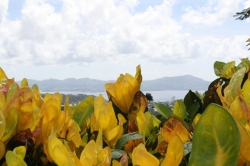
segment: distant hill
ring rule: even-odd
[[[115,82],[113,81],[106,81],[94,79],[86,78],[77,79],[71,78],[70,78],[63,80],[53,79],[49,79],[41,81],[40,81],[29,79],[28,80],[29,85],[32,86],[33,84],[37,84],[40,90],[43,91],[71,91],[92,92],[98,92],[105,91],[104,84],[110,82]],[[153,80],[143,80],[141,86],[141,90],[144,91],[152,91],[173,90],[205,90],[207,89],[210,82],[190,75],[183,75],[185,76],[165,77]],[[20,84],[21,80],[17,82]]]

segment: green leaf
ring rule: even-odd
[[[174,104],[173,113],[173,114],[177,116],[181,119],[183,119],[181,120],[187,119],[186,107],[184,103],[182,103],[184,102],[180,100],[176,100]]]
[[[137,133],[138,132],[134,132],[132,133],[124,134],[117,142],[115,148],[116,149],[121,149],[129,140],[133,140],[142,138],[143,137],[142,135]]]
[[[112,159],[119,159],[121,156],[122,158],[122,156],[125,152],[123,150],[115,149],[111,149]]]
[[[194,130],[192,146],[192,151],[189,160],[188,166],[196,166],[200,165],[205,166],[236,166],[237,164],[239,154],[240,144],[241,140],[239,130],[236,122],[232,116],[227,110],[220,106],[215,104],[210,104],[206,109],[196,126],[195,130]]]
[[[160,103],[156,103],[154,102],[153,104],[155,108],[156,108],[159,113],[167,119],[173,114],[173,112],[169,107],[165,105]]]
[[[192,122],[196,114],[197,113],[200,106],[199,103],[196,103],[192,104],[189,110],[189,114],[188,117],[190,121],[189,120],[189,125],[193,123]]]
[[[6,119],[6,126],[4,134],[2,140],[3,141],[7,139],[11,136],[14,131],[14,129],[15,129],[18,122],[18,113],[16,109],[14,108],[12,108],[8,115]]]
[[[217,61],[214,64],[214,71],[216,75],[217,76],[222,77],[228,79],[230,79],[232,76],[235,69],[235,61],[230,62],[226,63]]]
[[[91,116],[94,111],[94,98],[93,96],[89,96],[83,100],[79,105],[77,105],[73,115],[73,118],[78,125],[80,126]]]
[[[17,85],[14,81],[10,86],[7,94],[6,100],[7,104],[11,98],[15,93],[17,90]]]
[[[184,103],[186,107],[187,112],[191,111],[190,110],[190,107],[195,103],[200,103],[200,105],[202,104],[201,101],[200,97],[198,95],[200,94],[195,94],[199,92],[195,91],[197,92],[194,92],[190,90],[189,91],[185,96],[184,99]]]
[[[220,77],[221,75],[222,70],[223,72],[223,66],[226,64],[224,62],[216,61],[214,64],[214,72],[216,76]]]

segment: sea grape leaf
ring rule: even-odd
[[[225,97],[226,103],[230,108],[230,106],[235,98],[238,94],[238,92],[241,88],[241,84],[244,77],[246,71],[246,67],[243,66],[243,67],[236,71],[236,72],[232,77],[230,80],[229,84],[224,90],[224,95]]]
[[[161,165],[162,166],[178,166],[180,163],[183,157],[184,153],[184,149],[183,144],[181,140],[178,135],[174,135],[170,141],[168,145],[167,152],[165,157]]]
[[[34,84],[31,89],[33,93],[35,98],[36,106],[39,108],[41,108],[44,102],[41,96],[40,91],[37,85],[35,84]]]
[[[177,134],[179,136],[183,143],[185,142],[189,142],[191,139],[189,133],[187,129],[182,122],[178,117],[169,117],[171,118],[167,119],[163,126],[162,125],[161,130],[160,128],[161,134],[168,143],[172,138],[173,136]]]
[[[154,107],[156,108],[159,113],[167,119],[168,118],[173,114],[173,111],[167,106],[163,104],[159,103],[153,102]]]
[[[158,166],[159,164],[159,160],[154,156],[148,152],[143,144],[142,143],[140,144],[136,147],[134,149],[132,153],[132,162],[134,166],[138,165],[139,166]]]
[[[89,96],[87,97],[78,105],[77,106],[74,112],[73,117],[73,118],[80,127],[93,113],[94,111],[94,100],[95,100],[93,96]]]
[[[177,116],[181,119],[183,119],[181,120],[187,119],[186,108],[185,104],[180,100],[176,100],[174,104],[173,110],[173,114]]]
[[[142,138],[142,135],[137,133],[138,132],[134,132],[126,134],[125,134],[118,140],[116,144],[115,149],[122,149],[122,148],[128,141],[133,140],[139,139]]]
[[[208,166],[233,166],[237,165],[238,158],[239,154],[240,144],[240,134],[236,122],[232,116],[227,110],[220,106],[215,104],[210,104],[206,109],[200,119],[195,128],[193,136],[193,140],[192,151],[190,155],[188,166],[195,166],[199,165]]]
[[[250,164],[250,143],[249,145],[250,139],[250,135],[249,133],[245,128],[240,122],[237,122],[239,130],[241,135],[241,139],[240,154],[241,156],[244,160],[245,161]]]

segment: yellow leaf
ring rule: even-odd
[[[193,127],[195,127],[199,120],[201,116],[200,112],[199,114],[198,112],[194,118],[192,123]]]
[[[112,162],[112,166],[122,166],[117,160],[113,160]]]
[[[24,79],[21,81],[21,87],[30,86],[28,84],[28,80],[26,78],[22,78]]]
[[[5,105],[6,107],[6,102],[5,97],[2,91],[0,91],[0,110],[4,109]]]
[[[0,80],[4,79],[8,79],[8,78],[2,68],[0,66]]]
[[[107,93],[109,97],[112,101],[122,112],[127,113],[128,113],[129,110],[134,98],[136,91],[137,93],[140,89],[140,85],[142,80],[141,71],[140,65],[138,65],[136,69],[136,73],[135,77],[134,77],[127,73],[124,76],[122,73],[115,83],[109,83],[105,84],[105,87],[107,91]]]
[[[95,155],[96,157],[95,141],[93,140],[89,141],[88,143],[83,150],[80,157],[80,161],[82,165],[87,166],[91,166],[96,165],[97,161],[96,163],[96,159]]]
[[[132,153],[132,162],[134,166],[138,165],[141,166],[158,166],[159,164],[159,160],[154,156],[148,152],[147,151],[144,145],[142,143],[140,144],[136,147],[134,149]]]
[[[0,140],[4,134],[6,126],[6,123],[5,118],[1,110],[0,111]]]
[[[66,148],[61,141],[57,138],[55,133],[54,132],[53,127],[51,130],[51,134],[48,139],[48,151],[51,158],[57,165],[62,166],[75,166],[75,164],[71,157],[70,156]]]
[[[236,120],[240,120],[243,116],[242,112],[241,103],[239,96],[236,96],[235,100],[233,101],[228,111],[229,111]]]
[[[241,156],[244,160],[246,162],[250,163],[250,143],[249,145],[250,139],[250,135],[249,133],[245,128],[240,122],[237,122],[238,126],[241,136],[240,154]]]
[[[16,126],[18,122],[18,113],[15,108],[12,108],[9,113],[6,119],[5,118],[6,122],[6,126],[5,130],[4,135],[2,138],[2,141],[5,141],[11,137],[11,135],[14,135],[16,131]]]
[[[26,148],[23,146],[22,146],[15,148],[12,153],[12,151],[8,151],[6,154],[6,159],[7,165],[12,166],[27,166],[27,165],[24,161],[23,159],[26,153]]]
[[[111,102],[106,103],[106,102],[102,95],[100,95],[95,99],[94,104],[94,114],[100,126],[102,126],[103,131],[109,128],[113,128],[117,125],[117,121],[112,104]]]
[[[26,150],[25,146],[18,146],[20,147],[16,147],[13,151],[19,158],[24,159],[26,154]]]
[[[37,107],[41,109],[42,106],[44,102],[41,96],[40,91],[37,85],[35,84],[34,84],[31,89],[32,89],[32,93],[33,92],[36,104]]]
[[[15,107],[18,113],[19,121],[18,119],[17,131],[21,131],[32,127],[34,122],[34,112],[36,108],[36,106],[33,94],[30,88],[28,87],[24,87],[22,88],[21,88],[13,95],[11,99],[8,103],[3,111],[4,116],[7,117],[12,108]]]
[[[180,163],[183,157],[184,151],[183,144],[179,137],[177,136],[179,135],[174,135],[170,141],[168,145],[167,152],[167,153],[161,165],[164,166],[178,166]]]
[[[175,117],[171,117],[164,123],[163,127],[159,130],[161,130],[161,134],[168,143],[176,133],[179,136],[183,143],[188,142],[190,142],[191,139],[188,131],[184,126],[180,120]]]
[[[128,113],[128,117],[129,121],[134,121],[136,118],[138,113],[141,112],[143,113],[146,109],[148,104],[148,101],[146,97],[141,91],[137,91],[134,96],[134,99],[132,104],[130,108]]]

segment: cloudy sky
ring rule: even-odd
[[[245,41],[250,37],[250,19],[244,21],[234,20],[233,15],[237,12],[250,6],[250,0],[0,0],[0,65],[9,77],[13,77],[17,80],[24,78],[42,80],[52,78],[59,79],[88,77],[103,80],[114,80],[122,73],[128,72],[134,75],[136,66],[141,64],[143,79],[148,80],[168,76],[184,75],[189,74],[210,81],[216,78],[213,71],[213,64],[216,60],[227,62],[234,60],[238,63],[240,58],[249,57],[250,53],[247,49]]]

